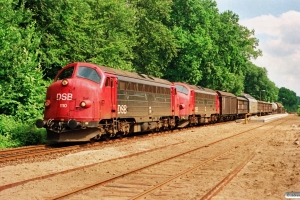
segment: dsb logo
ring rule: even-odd
[[[64,93],[60,94],[62,93],[57,93],[56,98],[56,100],[59,100],[57,101],[62,100],[72,100],[72,93]]]

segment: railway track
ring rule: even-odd
[[[79,145],[67,146],[69,147],[54,148],[48,145],[40,145],[36,146],[23,148],[14,149],[10,150],[4,150],[0,151],[0,163],[3,162],[10,161],[18,159],[22,159],[32,157],[50,154],[55,153],[57,153],[69,150],[74,150],[80,148],[80,146]]]
[[[167,157],[167,153],[165,153],[167,158],[154,162],[155,158],[148,163],[145,161],[144,166],[137,168],[137,166],[132,167],[132,166],[122,171],[111,172],[108,174],[100,174],[104,176],[99,176],[100,182],[89,183],[87,182],[81,184],[81,187],[77,186],[75,191],[68,191],[75,188],[73,187],[52,193],[60,195],[49,197],[49,199],[59,199],[65,197],[72,198],[80,198],[82,194],[90,193],[94,190],[101,190],[101,194],[108,198],[112,197],[118,199],[117,197],[123,197],[123,199],[138,199],[143,197],[151,195],[167,185],[182,179],[180,178],[194,171],[189,171],[194,166],[190,166],[186,169],[179,169],[180,173],[175,173],[174,170],[169,174],[165,174],[151,169],[152,168],[158,168],[162,169],[165,167],[157,167],[161,165],[180,167],[187,160],[187,157],[195,157],[190,160],[197,160],[196,164],[192,162],[195,166],[195,170],[204,166],[210,163],[220,162],[224,159],[225,160],[233,159],[236,155],[228,156],[231,152],[249,143],[258,137],[254,137],[250,141],[249,135],[244,138],[248,138],[246,142],[234,145],[230,148],[225,148],[229,151],[227,153],[221,152],[220,153],[210,157],[203,157],[199,158],[195,156],[188,156],[200,151],[210,148],[220,148],[215,146],[235,139],[235,138],[240,137],[254,130],[269,124],[278,123],[279,119],[262,125],[216,141],[204,145],[200,147],[190,149],[187,151],[180,149],[183,143],[178,143],[170,145],[162,146],[159,148],[149,150],[121,157],[111,160],[82,167],[67,170],[13,183],[0,186],[0,191],[26,184],[34,183],[36,181],[48,180],[56,177],[67,176],[72,173],[71,177],[74,177],[74,174],[82,173],[83,171],[86,173],[94,173],[93,168],[102,168],[107,165],[114,166],[118,165],[120,160],[127,160],[128,164],[133,159],[139,159],[143,160],[144,156],[153,152],[160,152],[164,153],[166,149],[177,149],[175,150],[181,153],[174,155],[174,150],[172,156]],[[216,185],[214,189],[210,191],[210,195],[214,194],[230,181],[245,164],[254,156],[253,152],[249,151],[249,157],[245,160],[240,160],[236,164],[236,170],[227,173],[228,177],[226,176],[223,182]],[[178,177],[161,181],[159,177],[163,176],[167,178],[173,176],[174,172]],[[147,188],[142,188],[140,192],[132,194],[132,190],[139,190],[137,185],[140,185]],[[113,189],[120,190],[122,193],[109,194]],[[146,177],[146,181],[144,178],[141,182],[137,181],[139,177]],[[155,183],[147,183],[151,179],[155,179]],[[128,195],[129,196],[124,195],[124,189]],[[159,198],[165,195],[158,194]],[[171,164],[164,164],[167,162],[171,162]],[[151,172],[155,172],[153,177]],[[129,181],[125,180],[129,177]],[[134,170],[127,170],[129,169],[136,169]],[[242,158],[245,159],[246,155]],[[179,157],[185,157],[180,159]],[[78,182],[75,179],[74,182]]]
[[[97,164],[87,166],[76,169],[75,168],[71,170],[67,170],[64,172],[50,174],[46,176],[41,177],[37,177],[33,179],[16,183],[11,184],[4,186],[1,187],[0,191],[3,190],[20,185],[33,181],[38,180],[48,179],[50,177],[55,177],[59,175],[66,174],[73,172],[77,174],[81,172],[80,171],[84,170],[86,172],[88,171],[92,173],[94,171],[89,168],[95,167],[98,168],[101,166],[96,166]],[[102,184],[104,185],[111,184],[115,181],[117,181],[124,178],[125,177],[130,176],[130,172],[127,171],[126,173],[120,173],[119,176],[117,171],[115,175],[109,174],[112,178],[107,178],[105,183],[98,183],[85,184],[85,186],[81,188],[77,187],[77,191],[74,191],[78,194],[80,194],[82,190],[84,191],[90,188],[94,188],[96,185],[96,187]],[[238,135],[242,135],[245,133],[250,132],[254,130],[263,126],[263,125],[250,130],[245,131],[223,139],[205,145],[197,148],[199,149],[197,150],[203,149],[207,149],[207,147],[213,147],[215,143],[216,144],[226,141],[231,138],[233,139],[237,137]],[[114,165],[116,164],[111,162],[117,162],[120,160],[125,159],[132,160],[133,158],[138,159],[133,156],[138,156],[148,154],[151,152],[141,152],[140,154],[136,155],[131,155],[113,160],[108,161],[105,163],[113,163],[110,165]],[[105,186],[103,187],[110,190],[113,188],[126,188],[126,186],[122,184],[123,185],[117,185]],[[214,156],[216,158],[210,157],[203,160],[203,157],[199,164],[205,162],[203,161],[208,160],[213,159],[209,162],[211,162],[219,158]],[[197,152],[196,148],[189,151],[191,152],[185,152],[185,156],[186,155],[191,154],[193,150]],[[50,197],[50,199],[53,198],[53,199],[62,198],[62,196],[58,196],[56,197]],[[168,159],[172,160],[179,156],[178,154],[177,156],[173,156]],[[232,150],[236,149],[238,145],[234,145],[231,149]],[[173,149],[178,148],[178,144],[172,146]],[[162,187],[168,183],[167,181],[166,183],[161,186],[159,186],[156,190]],[[63,196],[68,195],[72,195],[70,194],[66,194],[69,192],[65,192],[64,191]],[[158,165],[159,163],[156,164],[152,162],[153,167]],[[164,148],[158,149],[152,151],[160,151]],[[144,169],[139,169],[139,171],[142,170],[146,170],[147,166],[143,166],[146,168]],[[122,194],[119,194],[119,198],[120,197],[124,196],[123,192]],[[271,122],[269,123],[265,123],[264,125],[270,124],[275,122]],[[166,162],[165,159],[163,160],[157,162]],[[149,174],[145,176],[149,179],[148,175],[153,173],[147,173]],[[178,160],[179,165],[181,165],[183,161],[179,162]],[[138,171],[134,172],[132,172],[133,174],[138,173]],[[97,163],[99,164],[104,165],[104,163]],[[223,156],[220,153],[219,157]],[[130,195],[133,196],[137,196],[138,194],[134,195]],[[249,142],[249,139],[247,139],[247,142]],[[68,198],[69,198],[73,196],[68,196]],[[171,182],[173,181],[175,180],[171,180]],[[131,188],[133,187],[129,187],[127,188]],[[169,174],[167,177],[170,176]],[[158,176],[158,174],[155,175]],[[190,172],[185,172],[188,173]],[[162,181],[157,181],[160,182]]]
[[[16,154],[24,152],[32,151],[37,150],[42,150],[50,147],[47,145],[38,145],[38,146],[22,147],[23,148],[8,149],[0,150],[0,156],[5,156],[16,153]]]
[[[82,193],[86,194],[86,190],[90,191],[94,188],[94,190],[101,194],[98,198],[135,199],[140,199],[152,193],[152,194],[158,191],[163,187],[188,174],[196,171],[203,166],[216,161],[220,162],[221,159],[228,160],[233,159],[237,155],[231,152],[248,144],[259,137],[259,135],[253,136],[249,139],[233,146],[213,156],[207,158],[199,157],[196,153],[205,148],[212,145],[217,144],[226,140],[232,139],[250,131],[250,130],[231,136],[211,143],[167,158],[133,170],[103,180],[83,186],[85,187],[77,188],[51,198],[49,199],[60,199],[67,197],[72,199],[72,195],[77,194],[76,198],[83,198]],[[209,199],[224,187],[229,181],[233,179],[236,174],[254,157],[254,153],[250,151],[250,155],[242,162],[220,182],[205,194],[203,194],[203,199]],[[159,199],[169,195],[157,194],[150,197],[152,199]],[[170,166],[174,166],[173,170],[167,172],[161,169],[168,168],[164,166]],[[188,160],[190,165],[182,165],[183,160]],[[243,153],[242,158],[246,157]],[[254,129],[260,128],[258,127]]]
[[[101,145],[101,144],[106,141],[97,141],[99,142],[91,143],[85,143],[80,145],[60,146],[61,147],[50,145],[41,145],[11,149],[4,150],[0,150],[0,163],[2,163],[19,159],[24,159],[37,156],[40,156],[69,151],[86,148],[88,147]],[[159,134],[168,134],[172,132],[173,131],[167,130],[169,131],[164,131]],[[196,127],[190,127],[186,128],[182,128],[181,130],[187,130],[195,128]],[[136,135],[139,137],[143,137],[148,135],[146,134],[141,134],[143,135]],[[216,124],[208,124],[211,126],[216,126]],[[229,122],[222,122],[225,123],[231,123]],[[147,134],[149,135],[153,134],[151,133]],[[174,130],[177,131],[179,130]]]

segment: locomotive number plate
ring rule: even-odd
[[[60,94],[62,93],[57,93],[56,98],[56,100],[59,100],[57,101],[62,100],[72,100],[72,93],[64,93]]]

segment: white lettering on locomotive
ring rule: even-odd
[[[118,114],[127,114],[127,105],[118,105]]]
[[[61,109],[62,108],[66,108],[67,106],[67,104],[60,104]]]
[[[64,93],[60,94],[62,93],[57,93],[56,98],[56,100],[72,100],[72,93]]]

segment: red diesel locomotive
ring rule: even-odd
[[[177,82],[173,83],[167,80],[157,78],[145,75],[96,65],[90,63],[76,62],[67,65],[59,71],[55,78],[53,83],[48,87],[45,102],[44,120],[40,119],[36,121],[36,126],[40,128],[44,127],[47,131],[47,140],[50,142],[67,142],[97,140],[103,137],[113,137],[117,135],[125,135],[130,133],[141,132],[152,130],[159,130],[172,129],[178,127],[192,126],[204,123],[213,123],[222,120],[232,120],[241,117],[250,111],[250,101],[245,98],[239,97],[227,92],[217,91],[197,86]],[[267,110],[262,113],[268,113]]]

